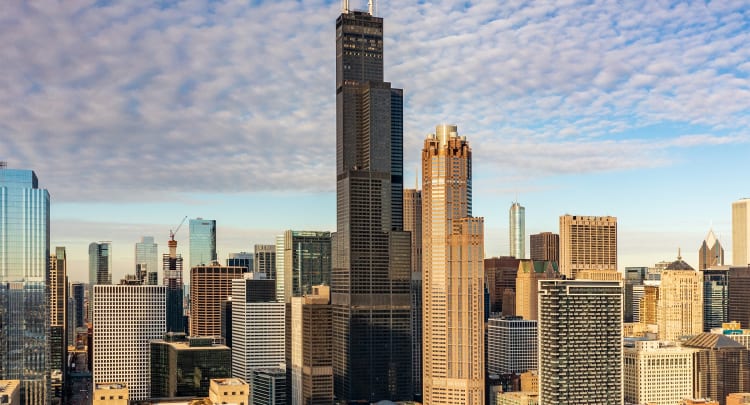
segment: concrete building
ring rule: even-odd
[[[698,335],[703,332],[703,273],[695,270],[678,256],[677,260],[672,263],[661,272],[660,297],[658,304],[657,322],[659,326],[659,340],[678,341],[681,337]]]
[[[127,384],[130,400],[144,400],[150,396],[150,341],[161,338],[166,331],[166,287],[146,285],[95,285],[94,289],[93,306],[93,327],[95,332],[93,336],[93,383],[98,384],[120,382]]]
[[[488,335],[487,342],[487,374],[496,374],[500,375],[513,373],[518,374],[531,370],[537,369],[538,360],[537,341],[537,320],[525,320],[519,317],[490,316],[487,326]]]
[[[326,286],[315,286],[312,294],[301,297],[292,297],[291,324],[291,346],[292,350],[291,361],[291,381],[286,382],[292,386],[291,404],[296,405],[319,404],[333,404],[333,382],[331,321],[330,288]]]
[[[261,368],[252,370],[251,398],[253,405],[286,405],[286,372],[284,368]]]
[[[693,380],[694,376],[693,357],[697,350],[678,346],[670,342],[633,339],[625,339],[624,347],[623,372],[623,380],[624,398],[626,403],[641,404],[672,405],[678,405],[682,399],[692,397],[694,393]]]
[[[728,315],[729,297],[729,266],[713,267],[703,270],[703,331],[706,332],[714,328],[720,327],[725,323],[729,321]]]
[[[516,280],[515,307],[515,315],[528,320],[538,320],[538,284],[539,280],[547,280],[560,279],[561,275],[558,271],[557,262],[545,262],[530,260],[524,260],[519,263]]]
[[[718,401],[720,405],[725,405],[727,395],[731,393],[744,392],[750,390],[750,366],[748,362],[748,349],[741,344],[723,335],[711,333],[702,333],[683,343],[684,347],[699,349],[694,358],[695,375],[694,398],[709,398]]]
[[[728,296],[727,319],[733,321],[738,321],[745,328],[750,328],[750,294],[747,293],[750,291],[750,266],[744,267],[730,267],[728,274]]]
[[[698,251],[699,263],[698,271],[702,271],[706,269],[720,266],[724,266],[724,250],[721,244],[714,234],[711,228]]]
[[[221,304],[228,296],[232,295],[232,280],[243,278],[245,267],[230,267],[217,265],[197,266],[190,269],[190,306],[189,331],[192,336],[213,336],[221,339]]]
[[[275,301],[275,285],[274,280],[265,279],[265,273],[245,273],[243,278],[232,280],[232,376],[249,381],[253,381],[252,371],[256,369],[285,367],[285,303]]]
[[[274,280],[277,278],[276,265],[276,245],[270,245],[256,244],[254,247],[254,264],[253,272],[257,273],[260,272],[264,273],[268,279]]]
[[[560,258],[559,251],[559,235],[551,232],[542,232],[542,233],[530,235],[530,259],[540,261],[550,261],[559,262]]]
[[[113,383],[109,382],[107,383],[95,383],[92,396],[93,405],[128,405],[130,400],[128,385],[125,383]]]
[[[472,217],[471,194],[471,150],[465,137],[458,137],[456,125],[438,125],[435,133],[425,140],[422,156],[423,192],[423,303],[424,307],[423,354],[423,401],[429,404],[452,404],[483,405],[485,400],[484,301],[483,297],[484,283],[484,225],[483,218]]]
[[[509,235],[510,247],[509,256],[514,257],[517,259],[526,259],[525,238],[525,208],[516,201],[511,206],[509,210]]]
[[[21,405],[21,380],[0,380],[0,404],[9,405]]]
[[[512,308],[506,308],[503,304],[503,299],[506,291],[515,291],[517,274],[519,266],[520,259],[507,256],[484,258],[485,281],[489,294],[489,313],[501,313],[507,316],[514,316],[516,311]]]
[[[622,281],[548,280],[541,280],[539,284],[539,370],[540,402],[546,405],[594,403],[623,404],[622,375]]]
[[[520,374],[520,390],[523,392],[538,392],[539,387],[538,372],[537,370],[530,370]]]
[[[609,216],[585,216],[563,215],[560,219],[560,272],[569,279],[574,279],[579,271],[586,270],[600,270],[617,271],[617,218]]]
[[[170,333],[165,334],[163,339],[150,341],[150,362],[151,384],[150,397],[155,398],[196,397],[208,397],[211,379],[231,378],[231,351],[228,346],[213,344],[212,337],[205,338],[199,337],[189,337],[182,333]]]
[[[199,218],[189,220],[189,239],[190,261],[190,268],[198,266],[207,266],[211,265],[217,260],[216,241],[216,220]]]
[[[726,401],[726,405],[735,405],[750,404],[750,393],[745,392],[743,393],[732,393],[727,396]]]
[[[732,253],[733,257],[732,266],[744,267],[750,265],[750,198],[744,198],[732,203]]]
[[[416,189],[404,189],[403,193],[404,199],[404,231],[411,232],[411,286],[410,290],[411,302],[412,382],[415,396],[422,396],[422,341],[423,337],[422,332],[423,323],[422,304],[422,191]]]
[[[243,380],[238,378],[228,378],[224,379],[211,379],[209,387],[209,400],[214,404],[249,404],[250,392],[250,385]]]

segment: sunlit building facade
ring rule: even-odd
[[[560,272],[569,279],[574,279],[579,271],[587,270],[604,271],[617,271],[617,218],[609,216],[588,216],[562,215],[560,219]]]
[[[509,231],[510,251],[509,255],[518,259],[526,259],[525,248],[525,207],[521,206],[518,202],[514,202],[509,209]]]
[[[216,241],[216,221],[201,218],[189,219],[189,234],[190,268],[200,265],[210,265],[217,260]]]

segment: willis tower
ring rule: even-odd
[[[374,16],[372,2],[368,12],[349,10],[348,0],[344,0],[343,12],[336,20],[337,188],[337,231],[333,236],[334,259],[331,278],[333,317],[333,362],[335,394],[339,401],[347,401],[412,400],[411,373],[410,290],[410,232],[403,232],[403,91],[383,81],[383,19]]]

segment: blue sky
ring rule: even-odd
[[[169,231],[185,216],[217,219],[219,257],[273,241],[273,236],[288,228],[331,230],[335,229],[335,161],[334,25],[341,3],[320,0],[116,2],[118,1],[9,1],[0,17],[0,158],[14,168],[33,168],[52,196],[52,245],[67,245],[72,280],[86,279],[88,242],[112,239],[115,259],[114,279],[132,270],[134,244],[141,235],[153,235],[164,249]],[[489,256],[508,253],[508,208],[516,197],[526,208],[527,234],[558,229],[559,214],[615,215],[619,222],[619,266],[644,265],[675,258],[678,246],[689,263],[697,266],[697,248],[712,225],[731,258],[731,202],[750,195],[745,162],[750,151],[750,11],[740,2],[590,1],[521,2],[517,1],[380,1],[377,13],[385,18],[385,78],[405,90],[405,179],[414,179],[423,138],[442,122],[456,123],[474,150],[474,215],[486,217],[485,249]],[[176,238],[187,242],[187,227]]]

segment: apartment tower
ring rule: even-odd
[[[333,238],[333,258],[331,286],[335,388],[337,399],[344,401],[410,400],[412,396],[410,301],[410,234],[403,230],[403,92],[383,80],[383,19],[375,16],[372,9],[367,12],[350,10],[345,0],[342,13],[336,20],[336,84],[337,130],[336,134],[337,230]]]
[[[535,260],[559,262],[559,235],[551,232],[542,232],[542,233],[530,235],[530,259]]]
[[[472,199],[471,150],[465,137],[459,137],[456,125],[440,125],[425,141],[422,153],[423,199],[423,326],[423,394],[425,404],[484,404],[485,389],[484,384],[484,285],[483,218],[472,217]]]
[[[698,270],[701,271],[705,270],[705,269],[724,265],[724,250],[721,244],[714,234],[712,229],[710,229],[699,250],[699,266]]]
[[[750,198],[744,198],[732,203],[732,253],[733,257],[732,266],[746,266],[750,265]]]
[[[525,259],[525,207],[521,206],[516,200],[511,206],[509,210],[509,231],[510,251],[509,255],[518,259]]]
[[[560,272],[569,279],[574,279],[579,271],[586,270],[596,270],[617,271],[617,218],[609,216],[602,217],[592,216],[585,216],[563,215],[560,219]]]

